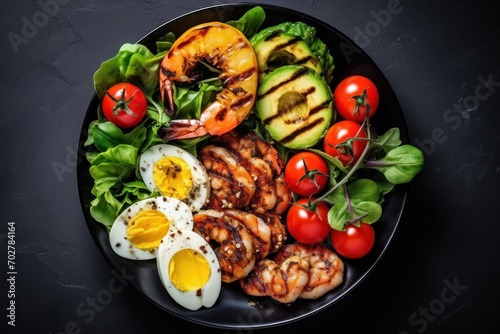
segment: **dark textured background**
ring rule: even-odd
[[[500,329],[495,305],[500,296],[498,288],[500,251],[497,189],[499,185],[500,156],[499,113],[500,82],[499,11],[485,1],[399,1],[400,12],[387,19],[373,36],[363,39],[358,34],[376,21],[376,15],[398,1],[278,0],[265,2],[302,11],[333,26],[357,42],[382,70],[399,98],[412,142],[425,150],[426,166],[410,186],[406,208],[393,242],[373,272],[352,292],[333,306],[317,314],[286,326],[258,331],[245,328],[233,332],[244,333],[302,330],[344,333],[493,333]],[[177,318],[151,304],[128,285],[113,295],[111,300],[92,316],[82,317],[77,311],[80,304],[92,299],[114,279],[115,273],[98,250],[85,223],[78,197],[76,174],[78,141],[87,106],[93,94],[92,75],[102,61],[113,56],[123,43],[136,41],[158,26],[178,16],[202,7],[228,3],[224,1],[144,1],[62,0],[50,7],[54,15],[43,14],[43,4],[54,4],[56,0],[27,1],[1,0],[0,41],[1,108],[0,127],[1,158],[0,171],[0,252],[2,325],[10,333],[137,333],[158,330],[171,333],[174,326],[185,331],[212,333],[231,332],[200,326]],[[7,224],[16,221],[16,328],[7,326]],[[8,37],[24,34],[23,43],[14,47]],[[27,21],[38,24],[37,30],[22,31]],[[55,173],[54,166],[64,166],[64,173]],[[449,285],[460,286],[453,293]]]

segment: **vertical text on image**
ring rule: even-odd
[[[7,283],[8,289],[7,294],[8,302],[7,313],[8,325],[14,327],[16,323],[16,277],[17,273],[16,264],[16,235],[15,222],[10,220],[7,224],[7,273]]]

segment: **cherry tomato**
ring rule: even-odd
[[[303,151],[305,152],[300,152],[291,157],[287,163],[284,174],[286,183],[290,190],[300,196],[308,197],[313,194],[320,192],[326,186],[328,179],[328,167],[324,160],[318,155],[312,152]]]
[[[139,87],[129,83],[120,83],[114,85],[107,90],[102,100],[102,110],[105,117],[108,121],[112,122],[117,126],[123,129],[131,128],[136,126],[142,121],[146,114],[147,108],[147,100],[145,95]]]
[[[353,224],[347,224],[345,231],[339,231],[332,228],[331,235],[331,244],[332,246],[338,254],[346,258],[355,259],[363,257],[369,253],[373,247],[375,240],[375,233],[372,225],[361,222],[359,227]]]
[[[312,244],[321,242],[327,238],[332,229],[328,222],[328,215],[329,207],[323,202],[318,202],[315,210],[310,211],[305,207],[303,206],[308,204],[308,198],[300,198],[291,206],[287,214],[286,223],[288,231],[293,238],[297,241],[306,244]],[[310,200],[313,201],[314,197]]]
[[[337,86],[334,91],[334,97],[336,110],[342,118],[362,123],[366,117],[370,118],[376,113],[379,103],[379,93],[377,88],[373,82],[366,77],[358,75],[353,75],[342,80]]]
[[[324,151],[328,154],[339,159],[345,167],[354,165],[359,159],[367,144],[366,140],[362,140],[363,138],[367,138],[366,130],[360,124],[354,121],[348,120],[343,120],[335,123],[330,127],[325,136],[324,141]],[[352,140],[347,140],[350,138],[361,138],[361,140],[354,139]]]

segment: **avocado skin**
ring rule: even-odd
[[[285,65],[276,69],[265,77],[258,89],[255,107],[261,121],[273,140],[290,149],[302,149],[315,146],[324,136],[331,123],[335,121],[336,113],[333,108],[331,89],[322,77],[310,68],[299,65]]]

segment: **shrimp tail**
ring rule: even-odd
[[[168,116],[173,116],[174,114],[174,106],[173,89],[172,82],[168,79],[164,78],[166,79],[160,80],[160,88],[161,100],[163,101],[164,111]],[[164,71],[164,68],[162,66],[161,71]]]
[[[202,122],[198,120],[194,119],[183,119],[181,120],[171,120],[169,127],[165,126],[161,127],[158,131],[158,135],[165,140],[184,139],[200,137],[208,134],[209,133]]]

